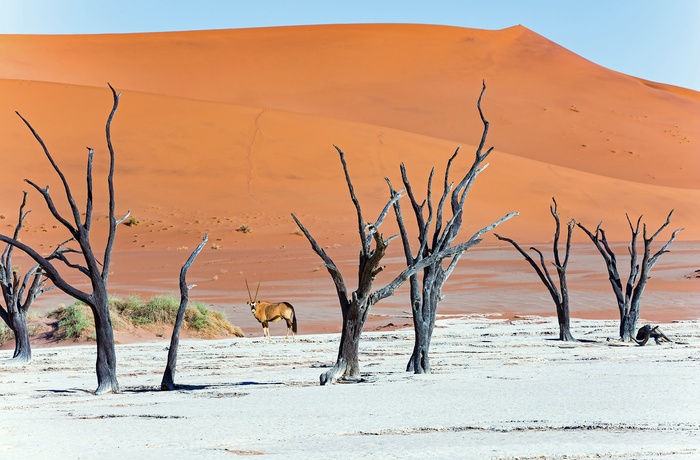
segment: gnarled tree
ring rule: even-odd
[[[570,321],[569,298],[566,276],[566,271],[569,259],[571,244],[571,239],[575,223],[573,219],[567,223],[567,235],[564,259],[560,259],[559,248],[559,242],[561,226],[558,214],[556,200],[552,198],[553,203],[550,207],[550,211],[555,221],[555,230],[553,246],[554,266],[556,268],[559,280],[559,290],[550,274],[541,251],[534,247],[529,248],[539,255],[539,265],[512,239],[495,235],[500,240],[509,242],[527,261],[533,268],[543,283],[547,288],[555,304],[559,327],[559,341],[575,341],[570,331]]]
[[[666,252],[678,233],[682,228],[676,229],[666,243],[656,252],[652,255],[651,248],[654,239],[670,224],[673,210],[671,210],[664,224],[650,236],[648,236],[646,223],[643,224],[642,235],[644,246],[644,250],[641,263],[638,263],[638,254],[637,245],[642,217],[641,215],[634,225],[627,214],[626,216],[631,232],[631,242],[628,246],[628,252],[630,256],[630,272],[624,290],[617,266],[616,257],[607,240],[605,232],[601,227],[603,222],[599,223],[594,233],[590,231],[580,223],[576,223],[589,237],[605,260],[610,282],[617,301],[620,318],[620,325],[619,332],[621,340],[628,342],[635,338],[636,326],[640,316],[641,298],[649,278],[650,271],[657,262],[659,257]]]
[[[343,151],[335,146],[339,155],[352,201],[356,210],[358,230],[361,246],[358,270],[358,287],[349,293],[341,272],[333,261],[293,213],[293,218],[310,243],[313,249],[323,261],[334,283],[340,304],[343,324],[337,361],[331,369],[320,376],[321,386],[338,380],[357,381],[361,379],[359,364],[359,339],[371,307],[379,301],[390,296],[415,272],[433,264],[461,253],[479,242],[472,240],[450,248],[444,248],[419,261],[409,265],[389,283],[380,289],[373,290],[374,279],[384,268],[380,263],[392,238],[384,239],[379,229],[391,207],[401,197],[400,193],[393,193],[374,223],[366,222],[363,217],[359,201],[356,196],[349,174]]]
[[[0,281],[5,307],[0,306],[0,316],[12,331],[15,339],[15,347],[12,362],[20,364],[30,362],[32,356],[27,320],[28,311],[34,301],[39,295],[53,287],[45,287],[45,279],[39,265],[35,265],[21,277],[13,265],[13,254],[14,246],[7,244],[0,258]],[[12,238],[18,239],[24,221],[30,211],[24,212],[26,201],[27,193],[23,191],[23,199],[19,209],[19,218]]]
[[[414,255],[411,245],[410,237],[405,225],[399,199],[393,205],[402,240],[405,258],[408,266],[415,265],[432,254],[449,249],[460,231],[463,219],[465,200],[476,178],[488,165],[481,166],[492,151],[493,146],[484,151],[490,123],[485,119],[481,106],[481,101],[486,88],[484,83],[477,103],[477,107],[484,127],[481,139],[471,166],[456,186],[450,180],[451,167],[460,152],[459,147],[447,162],[443,184],[443,192],[434,213],[432,198],[432,182],[435,170],[431,170],[427,184],[426,199],[419,203],[408,178],[405,164],[400,165],[402,180],[413,210],[418,230],[418,248]],[[430,373],[429,349],[436,318],[438,306],[443,297],[442,288],[457,264],[463,252],[458,252],[453,257],[436,260],[410,276],[410,296],[415,335],[413,351],[406,370],[417,374]],[[477,232],[469,240],[470,246],[478,244],[480,236],[518,213],[511,213]],[[451,215],[446,222],[444,206],[448,201],[451,208]],[[399,195],[387,177],[391,197]]]
[[[116,370],[116,356],[112,324],[108,307],[107,285],[111,262],[111,257],[117,226],[127,217],[129,213],[120,219],[115,218],[115,195],[113,179],[115,162],[115,155],[111,139],[111,124],[118,105],[120,95],[109,85],[113,98],[113,106],[106,123],[106,140],[109,153],[109,168],[107,183],[109,196],[108,209],[108,233],[101,262],[95,252],[91,238],[93,214],[93,177],[92,173],[94,150],[88,147],[86,179],[87,179],[87,193],[83,219],[67,180],[50,153],[44,142],[28,121],[17,113],[33,134],[62,183],[70,211],[70,216],[65,217],[59,212],[49,191],[49,187],[42,188],[30,180],[24,179],[42,195],[51,214],[70,234],[70,239],[63,243],[50,255],[45,257],[29,246],[12,237],[0,235],[0,240],[23,251],[33,259],[55,286],[70,296],[85,303],[92,310],[95,325],[97,350],[96,371],[98,383],[96,394],[111,392],[119,392]],[[91,290],[82,290],[69,283],[59,271],[59,267],[77,272],[89,281]],[[66,245],[77,244],[77,248]]]

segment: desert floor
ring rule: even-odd
[[[95,386],[93,346],[53,347],[34,350],[34,362],[25,367],[0,366],[2,418],[0,448],[2,457],[45,458],[228,458],[260,454],[280,458],[544,458],[687,459],[700,457],[700,389],[697,384],[700,355],[700,322],[689,320],[660,325],[676,343],[641,347],[616,341],[617,321],[573,320],[572,329],[581,342],[569,344],[554,340],[557,329],[554,319],[531,316],[507,319],[496,316],[471,315],[439,319],[432,345],[432,375],[414,375],[403,372],[412,344],[412,330],[365,332],[361,345],[361,364],[366,382],[319,387],[318,375],[335,360],[339,334],[301,335],[296,340],[244,338],[211,341],[191,340],[181,342],[176,380],[181,388],[173,392],[158,391],[167,353],[167,341],[118,345],[119,375],[123,393],[96,397],[90,392]],[[3,351],[0,359],[10,358],[10,352]]]

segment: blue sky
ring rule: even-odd
[[[346,23],[427,23],[486,29],[498,29],[521,24],[594,62],[620,72],[651,80],[700,90],[700,0],[434,0],[424,1],[402,0],[191,0],[0,0],[0,33],[55,34],[152,32],[161,31],[258,27],[307,24]]]

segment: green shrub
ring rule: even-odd
[[[111,300],[115,309],[122,317],[136,325],[155,325],[174,324],[180,302],[171,296],[156,296],[145,302],[134,295],[122,300],[118,299]]]
[[[67,307],[63,306],[49,313],[49,317],[52,317],[58,320],[57,327],[56,338],[60,341],[72,338],[77,341],[82,338],[93,339],[95,334],[94,327],[94,323],[92,319],[92,313],[88,306],[81,302],[77,302]]]

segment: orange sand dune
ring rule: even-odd
[[[126,91],[113,126],[117,152],[117,188],[119,203],[147,226],[160,227],[158,237],[143,239],[143,231],[136,227],[137,235],[126,247],[179,247],[182,232],[215,231],[217,223],[227,238],[241,225],[254,226],[249,219],[259,214],[288,233],[296,230],[290,212],[337,224],[325,230],[343,234],[342,242],[355,239],[354,213],[333,144],[344,149],[368,219],[376,215],[389,195],[383,177],[391,177],[396,187],[400,186],[399,163],[406,163],[415,188],[423,189],[431,166],[437,166],[439,175],[457,145],[453,142],[377,126],[306,115]],[[676,208],[673,226],[687,228],[679,236],[685,239],[700,239],[700,216],[695,211],[700,198],[698,189],[673,188],[611,178],[496,151],[490,158],[490,166],[480,176],[469,205],[470,219],[465,229],[473,231],[513,210],[522,215],[504,226],[512,236],[531,241],[551,238],[550,196],[558,196],[563,220],[572,217],[592,227],[603,219],[611,240],[625,240],[628,233],[625,211],[635,217],[643,213],[651,225],[661,225],[671,207]],[[0,184],[6,215],[17,206],[22,178],[29,178],[41,185],[52,184],[56,194],[59,186],[36,141],[10,108],[20,107],[46,141],[60,163],[70,168],[75,182],[82,185],[86,145],[93,146],[102,159],[106,154],[103,122],[111,99],[106,89],[63,85],[55,95],[56,84],[0,80],[0,89],[9,96],[2,100],[0,132],[5,142],[5,169],[10,177]],[[454,172],[464,171],[476,148],[465,144]],[[34,195],[32,208],[40,213],[39,196]],[[68,119],[68,125],[55,122]]]
[[[655,230],[675,208],[670,230],[685,226],[679,240],[700,241],[700,93],[626,76],[591,63],[523,27],[492,31],[416,25],[346,25],[146,34],[81,36],[0,36],[0,175],[0,226],[11,233],[26,177],[51,190],[60,199],[61,189],[39,147],[14,111],[20,111],[37,129],[65,171],[79,200],[84,196],[85,146],[96,148],[97,200],[104,200],[105,144],[103,126],[112,103],[106,81],[124,93],[112,128],[117,155],[117,212],[130,210],[140,225],[120,228],[112,280],[120,293],[174,291],[179,266],[206,231],[210,234],[210,249],[201,256],[205,266],[191,270],[205,298],[224,307],[236,323],[257,331],[247,314],[232,308],[245,300],[244,278],[265,280],[266,292],[304,302],[311,292],[310,309],[329,304],[335,321],[338,313],[326,274],[289,216],[294,211],[324,246],[339,256],[351,274],[357,250],[356,222],[333,143],[344,149],[366,219],[373,220],[387,199],[386,175],[399,187],[399,163],[406,163],[415,188],[422,191],[430,168],[436,166],[440,180],[446,160],[460,144],[463,150],[456,174],[470,162],[482,128],[475,105],[484,78],[489,85],[482,106],[492,125],[488,144],[496,147],[469,200],[463,237],[512,210],[521,213],[498,230],[525,243],[551,241],[550,197],[558,197],[562,219],[574,218],[593,228],[602,219],[610,240],[623,242],[630,237],[625,215],[641,215]],[[32,191],[23,239],[47,250],[67,236],[48,216],[39,194]],[[672,273],[673,290],[693,293],[682,273]],[[315,330],[328,330],[322,313]],[[601,270],[599,259],[591,258],[590,270]],[[389,218],[384,234],[397,231]],[[490,234],[485,241],[503,249]],[[689,308],[682,298],[675,307]],[[501,308],[517,312],[521,305]],[[253,233],[236,231],[246,225]]]
[[[490,87],[484,106],[493,125],[492,141],[498,149],[525,157],[621,179],[682,188],[696,188],[700,178],[697,143],[700,139],[700,93],[625,76],[594,64],[519,25],[499,32],[424,25],[338,25],[146,34],[83,36],[5,36],[0,38],[1,78],[50,81],[102,87],[108,80],[118,88],[308,114],[379,125],[463,143],[476,143],[481,128],[473,106],[483,78]]]

